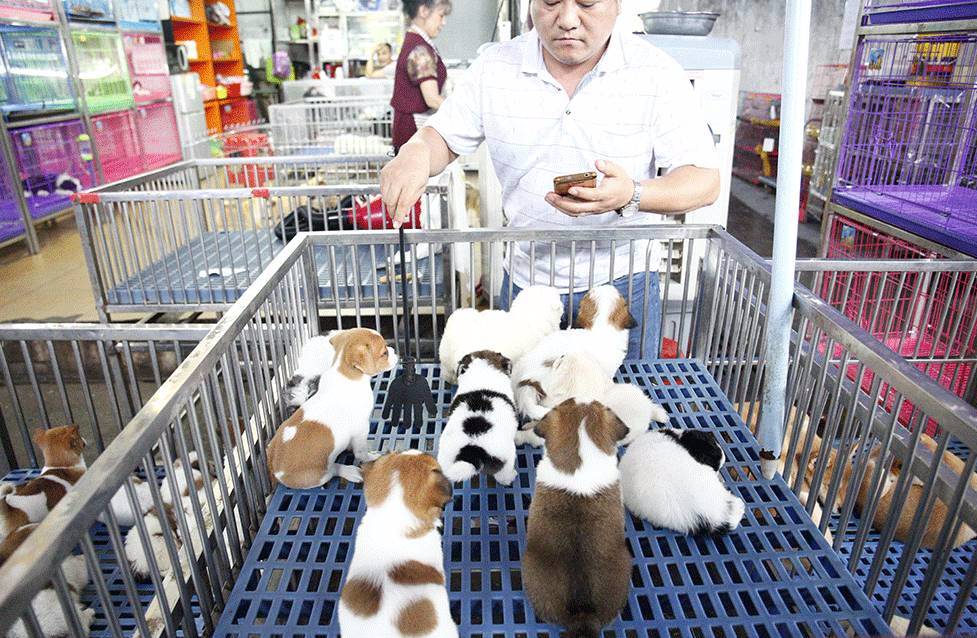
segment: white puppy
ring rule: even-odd
[[[699,430],[679,430],[670,428],[642,434],[629,446],[619,465],[624,502],[629,511],[657,526],[672,529],[681,533],[704,534],[723,534],[737,527],[742,519],[745,509],[743,501],[728,491],[718,472],[725,461],[725,455],[711,433]]]
[[[534,422],[543,418],[549,411],[568,399],[575,399],[579,402],[599,402],[612,410],[627,426],[629,433],[621,442],[626,446],[646,430],[651,421],[666,423],[669,417],[663,407],[653,402],[641,388],[631,384],[615,383],[606,377],[597,358],[588,352],[574,352],[560,357],[553,363],[551,373],[543,377],[545,382],[533,382],[521,387],[522,412],[533,421],[526,424],[517,436],[518,442],[528,442],[539,447],[543,441],[532,432]]]
[[[72,636],[71,626],[65,616],[59,599],[53,587],[49,587],[40,591],[30,603],[43,635],[49,638]],[[95,616],[95,610],[83,608],[79,601],[80,591],[86,587],[89,581],[89,575],[84,555],[70,556],[63,561],[61,566],[71,599],[85,636],[89,633],[90,626]],[[11,627],[7,634],[7,638],[26,638],[31,635],[21,620],[17,620]]]
[[[589,377],[574,381],[568,392],[588,390],[592,392],[602,389],[601,383],[610,382],[626,356],[629,330],[636,325],[625,300],[613,285],[603,285],[589,291],[581,301],[576,328],[553,333],[542,339],[514,365],[513,376],[515,402],[521,414],[533,420],[541,419],[551,407],[560,404],[560,399],[542,407],[541,402],[550,383],[554,363],[564,355],[578,353],[588,354],[596,360],[603,380]]]
[[[338,331],[333,331],[329,335],[313,337],[303,346],[295,373],[289,380],[284,391],[286,405],[292,408],[296,408],[300,406],[317,392],[321,377],[325,372],[331,368],[335,359],[336,349],[331,339]]]
[[[496,481],[504,485],[510,485],[516,476],[515,462],[516,454],[514,437],[518,428],[518,421],[513,401],[510,375],[512,362],[497,352],[478,351],[462,357],[458,372],[458,390],[448,412],[448,420],[440,437],[437,457],[446,477],[453,482],[468,480],[481,470],[493,475]]]
[[[563,305],[558,290],[547,286],[530,286],[519,293],[513,301],[509,311],[495,310],[480,311],[470,308],[455,310],[448,319],[439,347],[439,356],[442,373],[447,382],[455,384],[458,364],[465,355],[477,351],[486,350],[500,353],[511,361],[516,361],[546,336],[558,330],[563,313]]]

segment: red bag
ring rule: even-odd
[[[380,196],[372,196],[368,201],[356,200],[354,205],[352,225],[356,228],[362,230],[371,230],[393,229],[393,222],[384,207]],[[412,214],[406,221],[404,228],[421,229],[421,203],[419,199],[414,205]]]

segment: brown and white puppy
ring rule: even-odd
[[[629,433],[625,424],[606,407],[597,402],[583,403],[569,400],[554,408],[535,428],[545,441],[545,453],[536,470],[537,482],[527,521],[527,543],[521,564],[526,592],[538,618],[567,627],[567,637],[598,638],[602,627],[614,619],[626,603],[630,582],[632,558],[625,540],[625,519],[617,463],[617,444]]]
[[[83,455],[86,442],[80,433],[77,425],[67,425],[46,430],[41,428],[34,431],[32,439],[42,452],[45,464],[39,476],[18,486],[8,483],[0,483],[0,538],[5,537],[21,526],[41,521],[75,484],[85,472],[86,467]]]
[[[613,285],[603,285],[590,290],[582,299],[577,317],[576,328],[553,333],[542,339],[526,354],[515,363],[512,377],[515,401],[519,412],[531,421],[536,421],[542,418],[556,402],[548,401],[547,388],[556,387],[551,381],[554,364],[568,354],[586,354],[593,358],[597,372],[605,380],[609,382],[623,362],[627,352],[629,330],[637,324],[628,309],[626,301]]]
[[[370,378],[394,367],[398,358],[378,332],[363,327],[337,332],[329,338],[337,352],[334,363],[321,377],[318,391],[282,424],[267,447],[269,473],[273,484],[279,482],[291,488],[303,489],[321,486],[335,475],[356,482],[362,480],[358,467],[335,464],[336,457],[350,446],[357,461],[362,462],[370,459],[367,441],[375,401]]]
[[[338,615],[342,635],[351,638],[417,636],[436,638],[457,638],[458,632],[451,618],[444,575],[442,543],[439,531],[444,507],[451,499],[451,486],[433,457],[415,450],[388,454],[363,466],[364,487],[367,509],[357,529],[354,552],[342,591]]]
[[[915,476],[902,502],[893,508],[898,482],[903,469],[901,460],[896,459],[882,477],[882,495],[875,509],[871,526],[878,530],[882,530],[892,515],[898,516],[894,539],[904,542],[908,542],[925,496],[925,484]],[[830,504],[835,511],[840,511],[853,491],[852,483],[856,460],[861,452],[859,444],[846,455],[840,455],[838,449],[828,448],[823,475],[817,495],[819,501],[827,507],[828,490],[840,464],[843,468],[838,494],[834,503]],[[882,447],[876,442],[869,453],[864,474],[855,494],[854,512],[861,515],[878,490],[878,484],[873,481],[875,473],[882,458]],[[932,549],[936,547],[944,524],[949,514],[946,503],[938,499],[933,505],[924,530],[921,547]],[[805,470],[806,485],[812,485],[820,457],[828,446],[823,445],[821,438],[814,433],[810,460]],[[964,461],[947,450],[942,456],[942,464],[960,477],[964,469]],[[951,543],[951,547],[957,547],[977,536],[977,531],[963,523]],[[921,434],[920,443],[934,455],[937,450],[937,442],[926,434]],[[970,476],[969,488],[977,490],[977,476]],[[803,437],[797,447],[803,445]]]

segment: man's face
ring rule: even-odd
[[[534,25],[547,52],[564,65],[575,66],[586,62],[602,52],[610,36],[620,11],[620,0],[532,0],[531,10]]]

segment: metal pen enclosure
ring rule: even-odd
[[[765,359],[763,350],[770,272],[766,263],[721,230],[704,226],[580,231],[411,231],[408,239],[443,258],[407,266],[415,305],[406,319],[417,327],[413,350],[426,362],[435,357],[420,335],[438,340],[437,309],[462,306],[457,278],[445,266],[445,255],[481,250],[508,260],[515,245],[541,258],[567,250],[580,265],[577,282],[604,284],[590,259],[595,250],[628,246],[626,277],[656,271],[644,241],[661,241],[668,251],[691,255],[693,243],[706,244],[696,286],[661,319],[690,360],[626,362],[620,378],[638,383],[670,409],[674,424],[713,430],[728,456],[722,477],[748,504],[743,525],[724,539],[690,542],[630,518],[628,533],[639,575],[626,610],[610,630],[621,637],[653,620],[663,633],[687,627],[688,619],[719,632],[743,626],[749,635],[766,635],[789,622],[796,631],[818,635],[886,632],[879,618],[903,615],[951,633],[973,625],[974,540],[952,549],[958,531],[977,526],[977,494],[972,484],[977,438],[977,413],[802,285],[795,285],[790,349],[788,438],[783,480],[760,477],[758,450],[744,423],[756,423]],[[53,573],[65,613],[76,618],[58,564],[79,545],[95,577],[101,605],[114,609],[111,597],[101,595],[97,567],[84,539],[98,518],[112,519],[108,501],[122,487],[133,497],[132,472],[150,476],[161,469],[163,486],[176,490],[175,461],[186,470],[192,453],[207,459],[217,472],[175,512],[173,529],[163,525],[158,553],[171,569],[152,572],[154,607],[135,614],[140,634],[232,635],[254,631],[335,634],[334,610],[360,502],[350,486],[330,484],[322,494],[328,509],[312,519],[294,509],[311,501],[301,494],[270,490],[263,448],[285,416],[280,393],[295,367],[302,344],[319,330],[319,307],[334,307],[340,327],[377,325],[378,281],[360,282],[374,294],[322,297],[314,264],[322,251],[331,263],[363,248],[379,255],[395,251],[394,232],[352,232],[304,235],[282,250],[196,349],[99,457],[76,487],[76,497],[59,505],[35,532],[35,541],[0,570],[0,628],[9,627]],[[480,482],[463,487],[446,513],[449,597],[463,632],[555,631],[537,621],[515,587],[478,594],[471,573],[485,573],[486,583],[517,570],[522,524],[518,518],[492,529],[490,518],[523,511],[511,499],[525,503],[534,455],[526,453],[515,493]],[[440,417],[417,431],[396,432],[374,421],[372,442],[380,451],[410,447],[432,451],[442,424]],[[833,530],[833,547],[848,558],[847,571],[809,520],[817,501],[806,497],[806,516],[796,495],[821,495],[827,515],[819,518],[820,531]],[[826,453],[813,462],[812,446],[817,436],[831,442],[858,480],[846,481]],[[299,541],[307,532],[317,534],[326,562],[316,574],[296,568],[320,555]],[[896,541],[895,522],[908,506],[913,524],[908,536]],[[423,369],[442,401],[451,394],[432,365]],[[934,547],[923,548],[926,522],[940,509]],[[890,522],[874,528],[872,513],[886,503]],[[906,402],[916,407],[907,427],[898,419]],[[939,424],[930,440],[919,425],[931,420]],[[947,453],[961,461],[961,472],[940,461]],[[110,521],[107,526],[113,539],[129,533]],[[160,486],[149,480],[155,504],[162,505]],[[382,404],[385,378],[376,381],[378,405]],[[145,525],[136,525],[140,542],[147,547]],[[315,600],[303,601],[299,592],[318,592]],[[869,496],[854,507],[863,484]],[[705,588],[693,574],[709,574]],[[922,490],[911,506],[904,496]],[[502,534],[501,550],[489,540]],[[882,500],[884,486],[896,497]],[[868,387],[857,381],[872,372]],[[493,609],[476,602],[486,595]]]

